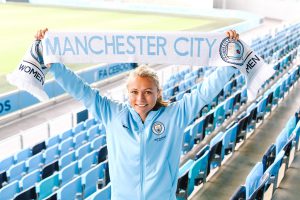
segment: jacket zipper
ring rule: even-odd
[[[144,200],[144,128],[142,128],[142,131],[140,133],[140,143],[141,141],[140,146],[141,150],[140,161],[141,159],[140,164],[140,171],[141,175],[140,173],[141,189],[141,200]]]

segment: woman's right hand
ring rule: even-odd
[[[46,29],[42,29],[38,30],[35,36],[35,39],[38,40],[42,40],[44,38],[45,34],[48,30],[48,28],[44,28]]]

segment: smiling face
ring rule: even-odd
[[[160,94],[158,88],[153,79],[149,77],[133,76],[128,80],[128,82],[127,86],[128,92],[129,102],[132,108],[138,113],[142,120],[143,121],[145,120],[148,114],[154,107]]]

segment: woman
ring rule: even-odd
[[[184,95],[183,99],[174,103],[168,104],[162,101],[162,93],[157,74],[151,69],[145,66],[138,67],[130,73],[127,84],[128,94],[129,99],[128,103],[119,103],[111,100],[101,95],[97,90],[93,89],[75,74],[60,63],[53,63],[48,66],[58,83],[69,93],[78,100],[82,101],[89,111],[93,113],[94,117],[102,122],[106,128],[108,152],[109,167],[111,182],[111,200],[176,200],[175,194],[177,185],[178,173],[184,129],[197,115],[203,106],[210,103],[219,92],[234,73],[235,69],[231,67],[219,67],[205,80],[194,90],[189,94]],[[228,31],[226,35],[232,39],[238,40],[239,35],[234,31]],[[36,35],[37,40],[43,39],[47,29],[38,31]]]

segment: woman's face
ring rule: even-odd
[[[128,92],[129,100],[130,104],[138,114],[139,114],[143,121],[144,121],[147,115],[152,109],[154,107],[159,96],[159,92],[154,80],[148,77],[144,77],[136,76],[129,79],[127,87],[128,87]]]

